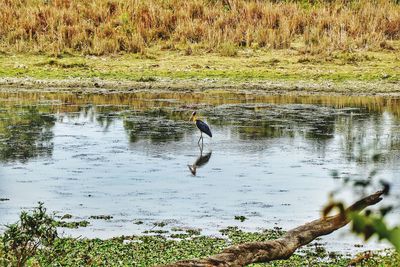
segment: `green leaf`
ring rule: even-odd
[[[391,229],[389,241],[391,242],[397,251],[400,251],[400,228],[398,227]]]
[[[382,218],[375,218],[372,223],[375,231],[376,231],[377,235],[378,235],[379,239],[388,239],[390,235],[390,232],[387,227],[385,223]]]
[[[366,225],[364,217],[358,214],[352,214],[353,223],[352,228],[353,231],[357,233],[362,233]]]

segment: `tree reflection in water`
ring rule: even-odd
[[[168,109],[158,109],[142,112],[133,112],[124,116],[124,127],[129,137],[130,142],[135,142],[141,139],[149,140],[154,143],[160,142],[175,141],[181,140],[186,133],[193,131],[187,121],[186,111],[179,111]]]
[[[320,153],[324,154],[327,147],[336,138],[340,140],[338,149],[348,161],[364,165],[375,154],[380,163],[397,161],[400,144],[398,101],[378,98],[343,98],[338,97],[322,98],[313,97],[295,98],[270,96],[255,98],[253,103],[242,103],[245,99],[231,97],[225,100],[218,96],[203,99],[210,106],[198,106],[208,118],[208,122],[217,130],[227,127],[231,128],[235,138],[242,140],[250,140],[284,138],[302,138]],[[186,99],[186,94],[179,98],[175,95],[164,95],[169,99],[175,97],[175,101],[159,101],[148,95],[141,97],[134,94],[121,97],[117,95],[89,95],[82,97],[70,95],[52,95],[47,96],[52,99],[59,98],[56,102],[50,102],[46,105],[41,104],[34,108],[23,108],[7,101],[7,107],[0,115],[0,152],[2,161],[25,160],[39,156],[51,156],[53,146],[52,141],[53,136],[52,129],[55,123],[55,117],[62,121],[63,116],[72,119],[82,119],[98,124],[104,131],[108,131],[111,124],[117,120],[122,122],[130,142],[141,140],[147,140],[153,143],[179,141],[195,130],[186,120],[194,106],[186,105],[192,98]],[[32,98],[22,98],[18,101],[27,101],[32,105],[41,101],[41,95],[27,95]],[[196,102],[203,101],[200,94],[196,96]],[[5,95],[6,99],[13,96]],[[48,109],[43,112],[43,107]]]
[[[53,135],[52,128],[56,121],[53,115],[41,114],[35,107],[31,107],[22,111],[6,110],[0,113],[0,161],[5,162],[19,161],[24,162],[31,158],[51,156],[53,151],[53,142],[52,144]]]

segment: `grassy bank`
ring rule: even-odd
[[[160,236],[139,236],[119,237],[107,240],[93,239],[77,239],[63,238],[57,239],[52,246],[38,251],[36,255],[30,260],[28,266],[151,266],[179,261],[177,260],[205,257],[219,252],[229,245],[253,241],[264,241],[279,237],[283,233],[278,230],[269,230],[261,232],[244,232],[235,228],[228,228],[221,231],[224,238],[218,238],[203,236],[195,231],[186,231],[182,229],[173,229],[168,238]],[[302,249],[288,260],[277,261],[267,264],[256,264],[252,266],[328,266],[333,267],[346,266],[351,262],[358,266],[378,266],[393,267],[397,265],[400,258],[399,254],[389,251],[382,254],[376,253],[362,254],[356,257],[351,257],[328,251],[318,242]],[[0,253],[0,262],[5,259]]]
[[[255,88],[269,91],[334,92],[354,94],[399,93],[400,67],[400,5],[395,1],[387,0],[369,1],[351,0],[318,1],[204,0],[187,1],[179,0],[136,0],[132,1],[110,0],[106,1],[58,0],[43,1],[31,0],[7,0],[0,3],[0,82],[1,86],[92,88],[120,89],[124,88],[213,89],[220,88],[250,89]]]
[[[0,55],[0,77],[24,77],[61,79],[74,77],[87,78],[96,77],[106,79],[144,81],[150,81],[154,78],[189,79],[202,79],[206,78],[225,79],[237,81],[278,80],[328,81],[339,82],[350,80],[359,81],[383,81],[396,82],[400,80],[400,55],[393,53],[373,52],[351,53],[337,53],[329,57],[313,56],[305,56],[289,50],[266,51],[242,50],[238,56],[232,57],[222,57],[216,54],[197,55],[185,56],[178,52],[153,51],[144,56],[136,55],[126,55],[102,57],[85,56],[74,56],[68,55],[57,57],[24,54],[10,55]]]
[[[314,1],[298,0],[289,1],[235,0],[135,0],[131,1],[113,0],[94,0],[90,1],[76,0],[51,0],[47,1],[29,0],[5,0],[0,3],[1,14],[0,19],[0,50],[8,52],[43,52],[57,54],[65,52],[98,55],[121,53],[143,53],[150,47],[159,46],[164,50],[174,51],[184,49],[188,55],[198,51],[209,52],[217,52],[223,55],[235,55],[237,47],[245,47],[275,49],[286,49],[291,48],[303,53],[328,54],[334,51],[375,50],[393,50],[392,41],[400,39],[400,5],[395,0],[370,0],[366,1],[356,0],[347,1],[339,0]]]
[[[234,57],[223,57],[218,54],[208,54],[189,55],[176,51],[163,51],[155,48],[142,55],[132,54],[108,56],[89,56],[65,55],[56,57],[45,55],[21,54],[0,54],[0,82],[3,86],[8,84],[19,86],[24,84],[24,79],[43,80],[36,85],[46,86],[46,80],[60,80],[49,84],[61,87],[106,87],[110,88],[127,87],[134,88],[144,86],[158,88],[176,87],[182,89],[194,88],[235,87],[241,89],[259,88],[267,90],[278,89],[287,90],[339,92],[372,94],[377,93],[398,93],[400,89],[398,83],[400,79],[400,59],[398,54],[394,52],[336,52],[329,56],[311,55],[304,55],[292,50],[278,50],[274,51],[243,49]],[[14,78],[17,80],[8,80],[4,78]]]

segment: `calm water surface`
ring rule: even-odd
[[[0,202],[0,225],[16,221],[21,209],[31,208],[39,201],[43,201],[48,209],[62,215],[73,214],[72,220],[90,220],[91,226],[72,230],[63,229],[66,235],[108,238],[112,236],[138,234],[154,228],[155,222],[166,222],[165,231],[175,226],[201,228],[204,234],[216,234],[223,227],[236,225],[249,231],[277,226],[287,229],[319,217],[331,191],[344,187],[344,180],[367,179],[373,171],[373,181],[385,180],[392,183],[394,192],[399,191],[400,147],[400,99],[354,97],[322,97],[264,96],[247,94],[211,93],[163,93],[153,94],[146,92],[106,95],[57,93],[4,93],[0,94],[0,197],[10,200]],[[196,144],[200,133],[188,120],[193,109],[197,111],[211,127],[214,138],[205,137],[203,150]],[[359,239],[341,237],[345,230],[333,236],[338,247],[345,250],[352,250]],[[338,197],[349,203],[360,196],[359,192],[344,189]],[[88,219],[93,215],[112,215],[111,221]],[[248,219],[242,223],[233,219],[237,215],[245,215]],[[396,207],[390,220],[396,223],[399,211]],[[392,195],[385,203],[398,203],[398,198]]]

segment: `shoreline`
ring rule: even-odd
[[[156,233],[149,235],[136,235],[118,236],[108,239],[96,239],[65,237],[59,237],[49,249],[57,252],[56,256],[44,250],[39,249],[30,260],[37,265],[56,265],[81,266],[86,265],[90,262],[106,263],[112,266],[120,265],[157,266],[165,264],[170,264],[177,261],[198,258],[204,258],[218,253],[230,246],[246,242],[265,241],[276,239],[282,236],[284,232],[278,228],[268,229],[255,232],[243,231],[235,227],[229,227],[221,230],[222,237],[206,236],[194,229],[174,229],[168,238]],[[256,267],[269,266],[359,266],[375,266],[379,263],[383,266],[397,266],[396,263],[400,256],[394,249],[363,250],[360,246],[360,251],[353,254],[339,252],[327,248],[323,240],[318,239],[300,248],[289,258],[285,260],[278,260],[268,263],[260,263],[251,265]],[[119,251],[118,256],[115,258],[115,251]],[[87,253],[95,249],[96,253]]]
[[[208,54],[185,55],[178,51],[164,51],[154,48],[144,55],[132,54],[105,56],[62,55],[58,57],[45,54],[41,55],[23,53],[0,55],[0,89],[40,91],[66,91],[82,93],[122,93],[143,90],[158,90],[184,92],[204,92],[210,90],[277,95],[277,94],[318,95],[390,96],[396,97],[400,96],[400,76],[399,59],[395,51],[358,51],[350,53],[338,52],[331,55],[305,55],[293,50],[241,50],[235,57],[225,57],[214,53]]]
[[[41,92],[52,93],[63,92],[91,94],[130,93],[146,90],[168,91],[205,93],[209,91],[216,93],[221,92],[268,95],[291,94],[301,96],[317,95],[352,96],[363,96],[400,97],[400,83],[392,82],[379,82],[347,81],[339,83],[335,83],[330,81],[323,82],[264,80],[259,80],[242,82],[232,81],[228,79],[174,79],[158,78],[153,81],[147,81],[143,82],[126,80],[119,81],[95,78],[45,79],[5,77],[7,78],[0,78],[0,92]]]

